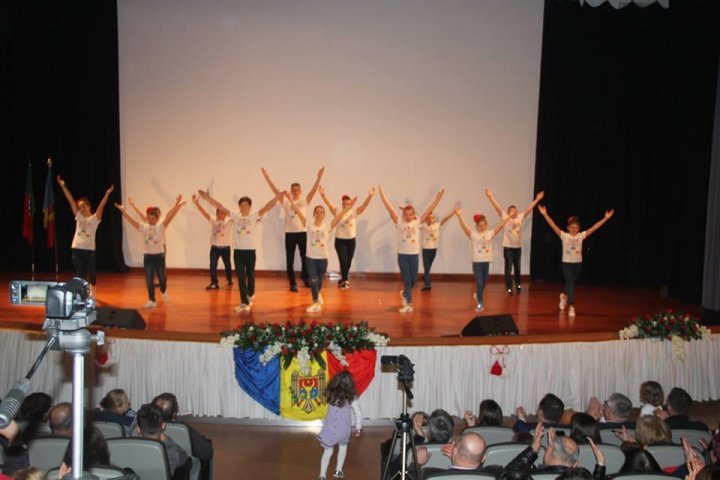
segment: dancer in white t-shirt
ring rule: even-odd
[[[114,188],[113,184],[108,188],[94,213],[92,211],[92,207],[87,197],[81,197],[76,202],[65,182],[58,174],[57,180],[72,210],[76,223],[75,233],[72,242],[72,258],[76,276],[87,280],[90,286],[90,295],[95,298],[96,290],[96,231],[101,221],[104,208]]]
[[[471,239],[473,273],[476,281],[476,293],[472,295],[476,303],[475,311],[479,312],[484,309],[483,293],[487,280],[489,272],[489,266],[493,259],[492,240],[503,228],[510,217],[503,218],[499,224],[491,230],[489,229],[485,215],[479,214],[475,214],[473,217],[476,227],[475,231],[472,231],[463,218],[461,208],[456,208],[455,213],[464,232]]]
[[[565,281],[564,293],[560,293],[559,309],[563,311],[566,305],[569,305],[568,316],[573,317],[576,315],[574,304],[574,286],[581,270],[582,262],[582,247],[583,241],[598,229],[614,215],[614,210],[606,211],[603,218],[585,231],[580,231],[580,222],[578,216],[572,216],[568,218],[567,225],[567,232],[561,230],[549,216],[546,207],[540,205],[538,209],[553,231],[560,237],[562,244],[562,270]]]
[[[309,313],[321,312],[323,301],[320,292],[322,285],[322,281],[327,269],[328,257],[328,248],[331,232],[341,220],[346,213],[350,211],[358,198],[354,196],[332,220],[329,224],[325,221],[325,208],[321,205],[317,205],[313,211],[313,220],[308,222],[303,212],[293,201],[288,202],[302,224],[306,228],[308,239],[308,246],[306,260],[313,301],[312,305],[305,310]],[[291,200],[289,194],[285,194],[287,199]]]
[[[284,191],[274,197],[257,212],[251,212],[252,198],[243,195],[238,201],[239,213],[231,212],[218,201],[212,197],[205,191],[200,190],[199,195],[219,210],[230,216],[233,235],[233,254],[241,299],[240,305],[235,308],[235,312],[249,312],[254,302],[255,289],[256,240],[260,221],[265,214],[271,210],[284,194]]]
[[[400,313],[409,313],[413,311],[412,302],[412,289],[417,280],[418,274],[418,258],[420,250],[419,225],[424,222],[436,207],[444,194],[444,188],[439,191],[431,204],[418,220],[415,214],[415,208],[411,205],[405,205],[402,209],[402,218],[399,218],[392,204],[387,197],[381,185],[379,191],[384,205],[396,227],[397,232],[398,262],[404,287],[400,292],[402,306],[399,310]]]
[[[366,199],[358,208],[349,210],[338,224],[336,228],[334,245],[338,256],[339,261],[341,278],[338,283],[339,288],[346,289],[350,289],[349,272],[353,259],[356,246],[357,217],[363,213],[371,201],[375,194],[375,188],[371,188]],[[337,209],[332,202],[325,194],[324,188],[321,185],[318,190],[322,198],[330,210],[333,216],[337,215]],[[342,195],[342,208],[345,208],[352,198],[347,195]]]
[[[543,190],[537,194],[534,199],[524,212],[519,213],[515,205],[509,205],[505,213],[502,208],[493,195],[492,191],[488,188],[486,191],[486,195],[501,219],[507,217],[509,221],[505,224],[502,244],[503,248],[505,280],[506,292],[509,296],[513,294],[513,284],[512,271],[514,268],[514,286],[517,293],[521,292],[521,252],[522,243],[521,238],[522,224],[525,219],[531,214],[533,209],[544,196]]]
[[[231,234],[232,224],[230,219],[226,210],[216,208],[216,212],[215,217],[208,213],[200,203],[200,196],[194,193],[192,200],[198,210],[201,214],[211,225],[210,273],[211,283],[205,288],[208,290],[216,290],[219,288],[218,283],[217,268],[219,259],[223,261],[227,283],[229,287],[233,285],[232,280],[232,267],[230,259]]]
[[[307,215],[307,208],[319,186],[324,170],[323,166],[318,172],[315,183],[306,197],[302,198],[302,189],[299,183],[291,183],[290,198],[283,197],[282,203],[285,213],[285,242],[287,274],[291,292],[298,292],[294,270],[295,248],[299,250],[301,261],[301,277],[306,287],[310,287],[305,263],[307,244],[307,235],[296,214],[295,209],[291,208],[291,204],[296,206],[303,214]],[[265,169],[261,168],[262,174],[276,197],[281,193],[280,189],[273,183]]]
[[[420,224],[422,243],[423,277],[424,285],[421,290],[427,291],[432,289],[430,271],[436,255],[439,244],[440,228],[456,213],[452,211],[444,217],[437,223],[435,215],[432,211],[427,217],[426,221]]]
[[[123,205],[116,202],[115,206],[123,216],[143,237],[144,249],[143,263],[149,300],[144,304],[143,308],[156,308],[154,278],[157,274],[163,301],[168,303],[166,270],[165,265],[165,231],[177,213],[186,203],[179,194],[175,203],[162,222],[158,222],[161,214],[159,207],[151,206],[146,209],[147,223],[141,223],[129,214]]]

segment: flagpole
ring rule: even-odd
[[[58,251],[57,240],[55,231],[52,232],[55,237],[53,241],[54,247],[55,272],[55,278],[58,283],[59,281],[59,270]],[[49,171],[51,170],[52,166],[52,157],[48,157],[47,163]],[[51,182],[49,188],[53,188],[53,182]],[[53,214],[54,216],[54,211]]]

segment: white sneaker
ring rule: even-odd
[[[565,309],[567,302],[567,295],[563,293],[560,293],[559,300],[559,308],[561,311]]]
[[[167,293],[167,292],[163,293],[162,294],[162,299],[165,303],[169,302],[169,297]]]
[[[143,304],[142,308],[145,309],[149,309],[156,308],[156,304],[157,305],[155,301],[149,300],[149,301],[144,304]]]
[[[407,300],[404,295],[404,290],[401,290],[399,293],[403,307],[407,306],[408,304]]]
[[[570,317],[575,317],[576,313],[573,305],[571,305],[569,306],[568,315]]]
[[[322,309],[321,305],[318,303],[314,303],[306,309],[306,312],[309,313],[316,313],[321,311]]]
[[[320,305],[323,305],[324,303],[324,301],[322,296],[319,292],[318,297],[318,302],[316,302]]]
[[[476,312],[480,312],[484,310],[484,306],[482,304],[478,303],[475,309]]]
[[[400,314],[401,313],[410,313],[414,311],[413,307],[411,305],[407,304],[398,310]]]

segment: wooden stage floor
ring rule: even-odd
[[[228,287],[222,282],[219,290],[206,291],[205,286],[209,283],[207,272],[199,270],[170,271],[168,275],[168,303],[158,302],[158,308],[147,310],[139,308],[147,299],[144,277],[140,270],[124,274],[99,273],[97,296],[99,306],[138,309],[148,325],[145,331],[106,329],[106,334],[121,337],[214,342],[221,331],[233,328],[245,321],[264,322],[306,321],[331,322],[366,321],[379,332],[389,333],[393,345],[421,345],[498,343],[497,337],[459,337],[459,332],[475,315],[472,296],[474,285],[470,276],[452,279],[439,275],[434,279],[432,290],[423,292],[418,284],[413,291],[415,311],[409,314],[398,314],[400,282],[396,276],[351,277],[352,289],[339,290],[335,282],[327,281],[322,291],[325,303],[322,313],[310,315],[304,311],[311,301],[310,289],[301,287],[298,293],[290,292],[284,273],[262,272],[258,274],[255,305],[251,313],[237,314],[232,309],[239,304],[238,286]],[[576,292],[577,315],[574,319],[557,310],[561,284],[524,281],[521,295],[505,295],[502,277],[491,277],[485,293],[486,310],[479,315],[511,314],[521,334],[515,337],[503,337],[502,343],[538,343],[566,341],[597,341],[617,338],[617,332],[635,316],[668,308],[699,312],[699,305],[681,305],[675,300],[663,297],[658,287],[622,286],[578,286]],[[12,306],[6,294],[0,302],[0,328],[39,330],[44,319],[44,307]],[[4,280],[27,279],[29,275],[3,274]],[[60,279],[70,278],[72,273],[68,273]]]

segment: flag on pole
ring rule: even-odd
[[[25,191],[23,205],[23,218],[22,235],[28,242],[33,247],[33,219],[35,212],[35,208],[33,191],[32,178],[31,164],[28,164]]]
[[[52,248],[55,244],[55,224],[54,203],[54,199],[52,175],[52,160],[48,158],[48,168],[45,185],[45,189],[43,201],[43,225],[47,233],[47,248]]]

